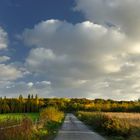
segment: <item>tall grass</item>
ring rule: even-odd
[[[117,116],[115,117],[119,118],[124,121],[128,122],[130,124],[131,128],[132,131],[130,136],[128,140],[140,140],[140,113],[115,113],[109,112],[111,113],[104,113],[107,115],[111,117]]]
[[[130,123],[132,125],[130,126],[136,127],[140,127],[140,113],[121,113],[108,112],[103,114],[107,114],[105,115],[112,117],[116,117],[126,121]]]
[[[131,128],[129,124],[128,122],[127,124],[127,122],[116,117],[112,117],[108,116],[103,113],[94,113],[82,112],[78,112],[77,115],[79,119],[83,121],[87,124],[89,125],[94,129],[105,134],[106,135],[121,136],[125,137],[129,136],[131,132]]]
[[[104,134],[109,136],[108,138],[111,140],[139,140],[140,138],[140,113],[118,113],[106,112],[108,113],[102,112],[78,112],[77,115],[79,119],[80,119],[93,128],[93,129],[103,133]]]
[[[23,140],[32,140],[33,136],[32,138],[33,134],[32,136],[32,127],[33,125],[32,120],[27,117],[25,117],[21,120],[20,125],[18,123],[16,119],[15,120],[13,119],[10,120],[10,124],[11,122],[15,125],[17,126],[11,127],[11,123],[9,127],[9,123],[5,121],[4,123],[0,124],[0,126],[5,127],[5,129],[0,129],[0,140],[20,140],[18,139]]]

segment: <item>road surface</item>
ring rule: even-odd
[[[55,140],[106,140],[103,137],[96,133],[92,131],[84,124],[80,121],[72,114],[67,114],[67,115],[63,124],[61,128],[58,133],[57,138],[56,136]]]

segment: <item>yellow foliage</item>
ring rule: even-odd
[[[46,121],[50,121],[61,122],[62,118],[64,117],[64,113],[53,107],[48,107],[50,108],[43,109],[40,114],[41,119]]]

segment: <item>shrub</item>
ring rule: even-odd
[[[64,113],[60,111],[56,108],[52,107],[48,107],[50,108],[46,108],[41,111],[40,116],[41,120],[43,120],[44,124],[44,126],[47,130],[49,135],[50,133],[51,135],[57,132],[58,128],[62,122],[62,121],[64,117]]]
[[[45,126],[47,129],[49,134],[51,134],[56,133],[58,128],[60,125],[60,123],[58,122],[52,121],[48,121]]]
[[[48,121],[61,122],[64,116],[64,113],[53,107],[50,107],[43,109],[40,114],[40,116],[41,120]]]

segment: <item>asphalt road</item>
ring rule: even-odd
[[[63,124],[56,138],[54,139],[57,140],[105,140],[104,138],[95,132],[91,131],[87,126],[80,121],[72,114],[67,114],[67,115]]]

